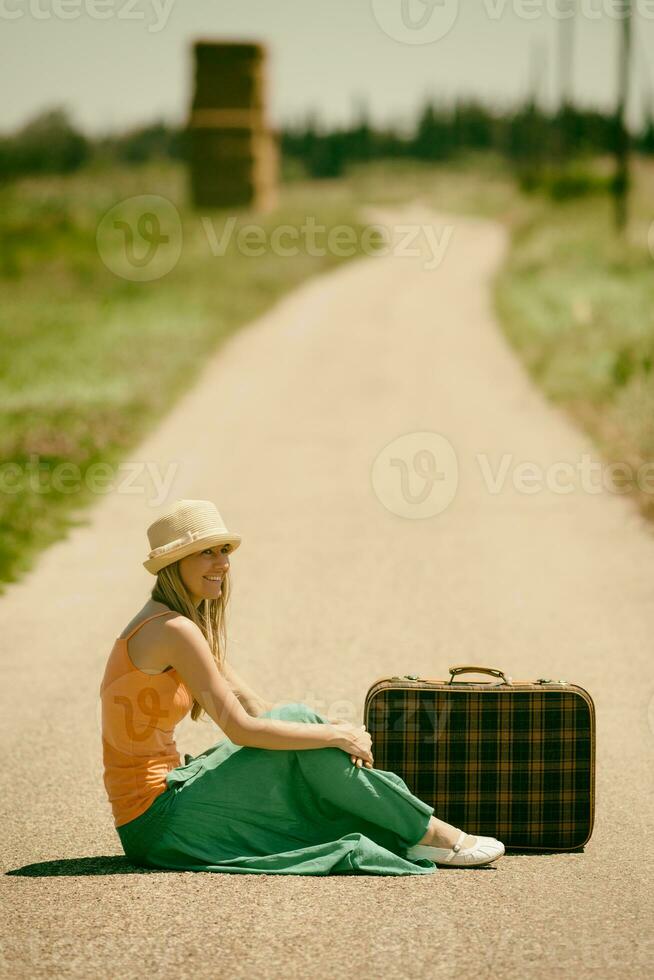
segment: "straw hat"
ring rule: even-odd
[[[204,500],[182,499],[176,501],[169,510],[148,527],[147,532],[151,548],[148,559],[143,562],[144,567],[155,576],[161,568],[193,553],[220,543],[230,543],[233,550],[241,544],[241,535],[228,531],[220,514],[212,502]]]

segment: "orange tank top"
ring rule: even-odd
[[[125,824],[146,811],[155,798],[166,790],[165,774],[182,763],[173,737],[174,728],[191,709],[194,700],[191,692],[174,668],[157,674],[149,674],[137,668],[130,659],[127,642],[138,629],[151,619],[168,614],[170,610],[146,618],[127,635],[116,639],[107,662],[100,688],[102,715],[103,779],[116,827]]]

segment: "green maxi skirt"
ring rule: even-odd
[[[166,777],[167,786],[144,813],[116,829],[126,857],[137,865],[175,870],[244,873],[322,875],[343,874],[405,875],[435,873],[437,865],[426,859],[409,860],[405,851],[424,836],[434,808],[412,794],[403,780],[393,772],[354,766],[346,752],[338,748],[275,750],[239,746],[225,738],[184,765],[171,770]],[[278,706],[260,716],[287,720],[324,723],[328,720],[300,702]]]

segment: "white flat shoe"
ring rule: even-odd
[[[407,858],[426,858],[434,863],[460,867],[479,866],[491,863],[504,855],[505,851],[504,844],[495,838],[483,836],[477,836],[477,842],[473,847],[463,848],[462,842],[468,834],[461,830],[455,844],[450,848],[442,848],[431,845],[417,844],[408,849]]]

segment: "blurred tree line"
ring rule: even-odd
[[[66,174],[90,165],[122,163],[138,164],[157,158],[184,159],[184,130],[158,121],[117,134],[93,138],[86,137],[75,127],[64,109],[56,108],[42,112],[13,134],[0,136],[0,179],[9,179],[28,174]]]
[[[615,145],[615,117],[610,113],[567,105],[553,113],[547,113],[532,100],[515,109],[502,112],[488,108],[481,101],[465,99],[449,105],[432,101],[423,106],[412,132],[407,135],[392,128],[374,128],[364,109],[354,124],[343,128],[322,126],[313,113],[302,124],[281,128],[279,135],[282,158],[300,172],[314,178],[333,178],[344,174],[350,164],[388,158],[418,159],[424,161],[451,161],[467,151],[495,151],[508,160],[525,188],[538,185],[546,174],[560,194],[586,189],[575,184],[593,179],[574,167],[588,157],[612,153]],[[8,180],[25,174],[68,173],[85,166],[120,163],[135,165],[157,158],[186,159],[185,129],[158,121],[117,133],[89,139],[75,127],[64,109],[56,108],[40,113],[13,134],[0,136],[0,179]],[[641,131],[628,135],[631,150],[654,155],[654,112],[651,106]]]

